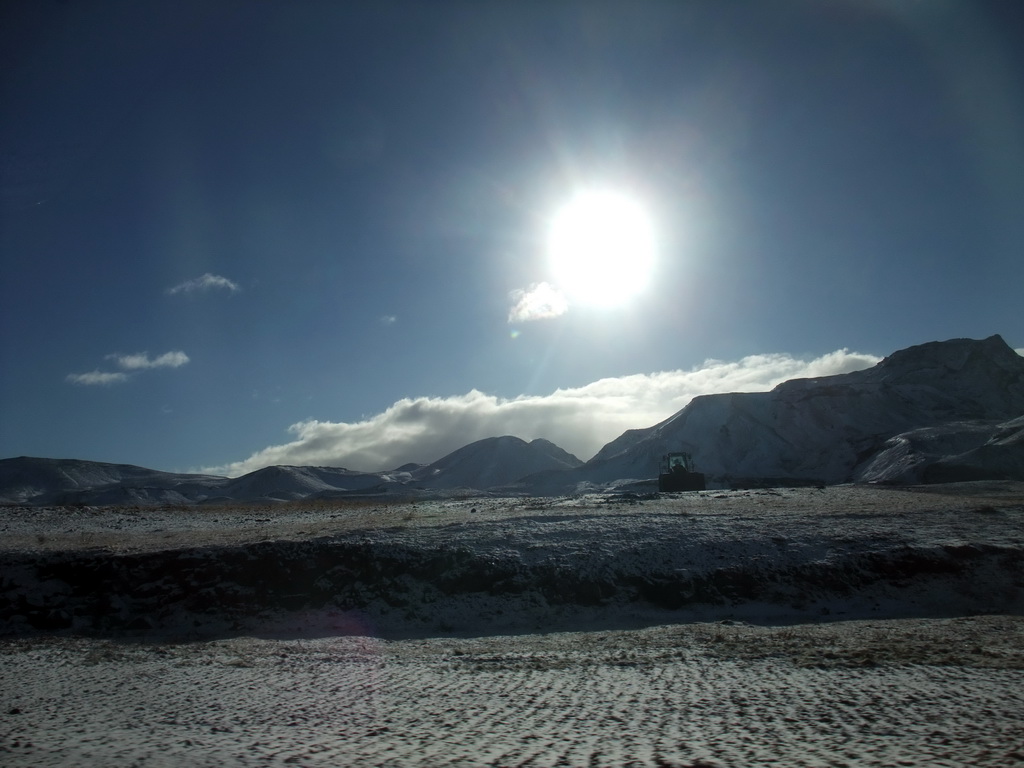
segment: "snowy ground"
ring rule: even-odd
[[[1020,618],[986,617],[948,620],[879,621],[784,627],[694,624],[621,632],[383,641],[357,637],[279,640],[240,638],[184,644],[124,643],[66,638],[0,644],[4,710],[0,717],[0,763],[13,766],[739,766],[1006,766],[1024,763],[1024,624]]]
[[[465,500],[382,507],[185,510],[2,510],[0,528],[7,619],[0,642],[0,764],[16,766],[651,766],[1024,766],[1024,588],[1020,568],[1024,537],[1024,489],[1018,484],[973,484],[939,489],[832,488],[692,494],[656,499]],[[122,557],[138,569],[172,555],[203,566],[259,548],[281,557],[314,540],[328,553],[353,543],[412,568],[399,580],[362,575],[363,607],[306,604],[224,627],[189,602],[163,607],[157,623],[134,632],[86,622],[89,603],[66,582],[30,580],[34,563],[68,563],[66,573]],[[734,585],[738,574],[771,580],[779,601],[748,601],[719,592],[694,594],[675,610],[640,598],[674,585]],[[683,571],[651,593],[626,588],[577,603],[560,599],[540,582],[551,573],[597,587]],[[74,617],[70,627],[48,633],[28,626],[18,605],[49,605]],[[426,561],[446,563],[446,588],[432,591],[416,569]],[[527,579],[510,592],[473,582],[506,570]],[[156,594],[164,604],[182,597],[165,585]],[[817,574],[830,585],[815,591],[806,581]]]

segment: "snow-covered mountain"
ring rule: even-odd
[[[716,485],[870,482],[913,482],[949,479],[1024,478],[1024,440],[1020,418],[1024,413],[1024,360],[997,335],[983,340],[960,339],[928,343],[895,352],[870,369],[834,376],[786,381],[769,392],[720,394],[697,397],[668,420],[647,429],[630,430],[607,445],[583,467],[562,479],[542,476],[535,485],[546,487],[582,482],[601,483],[625,478],[646,479],[656,475],[660,455],[679,450],[692,452],[698,468]]]
[[[380,486],[386,482],[380,474],[360,472],[343,468],[331,467],[303,467],[278,465],[264,468],[230,480],[221,487],[220,493],[227,500],[244,500],[248,501],[263,500],[296,500],[313,496],[334,495],[364,491]]]
[[[884,448],[858,471],[857,481],[909,484],[968,481],[986,479],[1024,479],[1024,416],[1006,422],[972,421],[956,422],[935,427],[926,427],[899,434],[887,441]]]
[[[0,460],[0,503],[47,505],[136,505],[287,501],[311,498],[335,498],[372,493],[414,495],[426,491],[461,488],[483,489],[506,485],[533,473],[579,467],[583,462],[547,440],[538,439],[528,443],[516,437],[507,436],[476,441],[429,465],[409,464],[388,472],[368,473],[333,467],[271,466],[236,478],[168,473],[134,466],[84,461],[24,457]]]
[[[172,503],[186,503],[219,494],[219,489],[229,480],[220,476],[169,473],[131,465],[64,459],[21,457],[0,461],[0,502],[19,504],[78,504],[95,505]]]
[[[412,473],[413,485],[428,488],[453,488],[464,487],[481,489],[508,485],[538,472],[567,470],[581,466],[584,462],[545,439],[536,439],[528,443],[513,435],[480,440],[458,449],[439,460]]]

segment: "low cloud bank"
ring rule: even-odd
[[[462,395],[440,398],[407,398],[399,401],[380,414],[356,423],[311,420],[297,423],[287,428],[296,438],[290,442],[266,448],[241,461],[201,471],[236,476],[272,465],[338,466],[367,471],[390,470],[410,462],[429,463],[473,441],[492,436],[515,435],[526,440],[545,438],[585,460],[627,429],[652,426],[683,408],[696,395],[726,392],[765,391],[788,379],[833,375],[868,368],[881,358],[842,349],[805,362],[786,354],[753,355],[734,362],[708,360],[698,368],[603,379],[579,388],[557,390],[550,395],[500,398],[474,390]]]

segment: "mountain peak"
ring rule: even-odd
[[[924,343],[899,350],[884,358],[874,369],[886,379],[911,377],[915,379],[927,378],[936,371],[961,371],[966,369],[981,367],[988,369],[993,367],[1024,370],[1024,360],[997,334],[981,340],[962,338]]]

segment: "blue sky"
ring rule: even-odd
[[[585,459],[626,428],[650,426],[701,392],[766,388],[786,377],[850,371],[911,343],[1000,333],[1014,348],[1024,347],[1024,14],[1019,4],[942,2],[594,3],[47,2],[5,4],[0,12],[0,355],[0,456],[34,455],[132,463],[167,470],[245,471],[269,463],[331,464],[371,470],[434,459],[474,439],[500,434],[548,438]],[[576,301],[551,264],[548,236],[556,213],[581,190],[613,190],[644,208],[656,241],[654,263],[639,292],[610,307]],[[523,298],[534,299],[533,312],[514,311]]]

